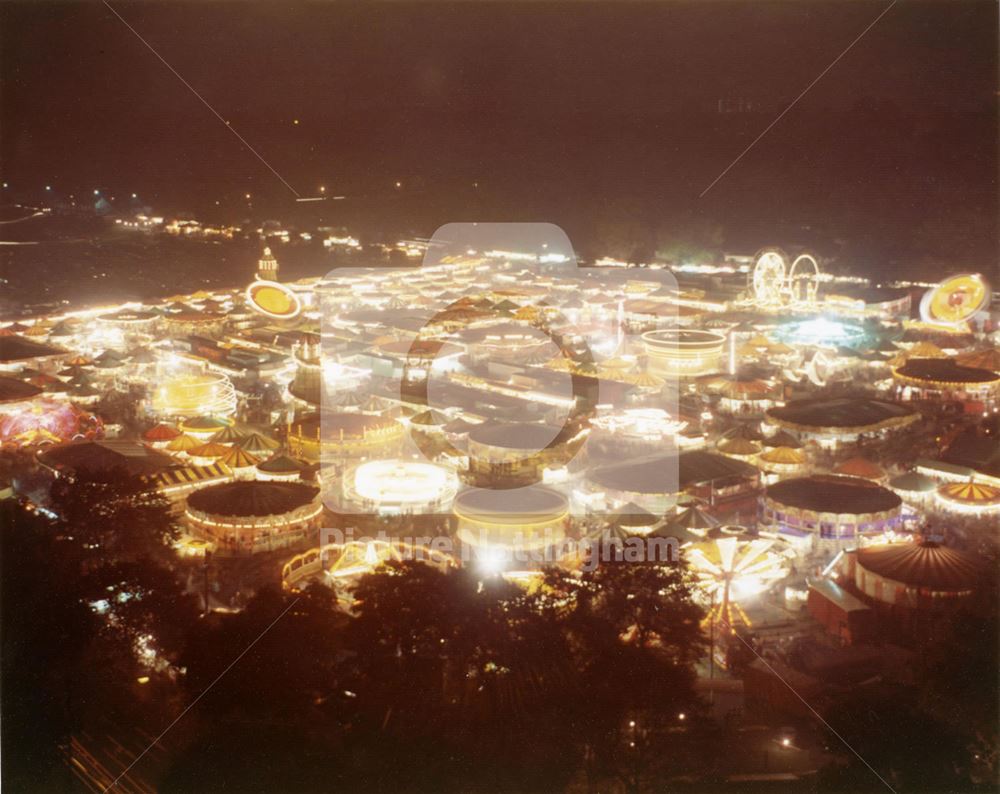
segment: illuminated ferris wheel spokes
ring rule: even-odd
[[[820,277],[819,267],[815,258],[809,254],[801,254],[793,262],[787,278],[787,286],[792,305],[815,304],[818,294]]]
[[[779,308],[786,305],[797,306],[812,305],[816,303],[819,289],[820,273],[817,259],[810,254],[804,253],[796,257],[789,269],[787,256],[779,249],[765,249],[757,254],[750,276],[750,287],[754,303],[761,308]]]
[[[769,307],[781,306],[784,301],[784,289],[786,278],[786,259],[783,253],[777,250],[769,249],[758,254],[752,273],[752,289],[755,302],[760,306]]]

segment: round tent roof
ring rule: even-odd
[[[192,431],[199,432],[218,431],[233,424],[231,420],[210,416],[198,416],[184,420],[180,426],[183,431]]]
[[[238,431],[232,426],[227,426],[212,436],[210,440],[214,443],[223,444],[232,444],[237,443],[243,438],[243,434]]]
[[[192,436],[182,434],[171,440],[167,445],[167,450],[177,452],[187,452],[200,446],[202,442]]]
[[[944,500],[958,504],[983,507],[1000,504],[1000,488],[983,483],[973,482],[960,482],[958,483],[948,483],[938,487],[938,494]]]
[[[614,524],[625,529],[635,528],[636,530],[652,528],[663,520],[635,503],[630,502],[616,512],[612,519]]]
[[[917,414],[913,409],[903,404],[868,398],[817,398],[791,401],[784,406],[772,408],[767,411],[768,416],[783,423],[802,428],[832,428],[855,429],[873,427],[885,424],[903,423],[916,418]]]
[[[560,428],[542,424],[528,423],[501,423],[485,422],[471,429],[469,433],[470,440],[484,445],[513,450],[536,450],[544,448],[555,440],[560,433]]]
[[[745,438],[734,437],[729,439],[724,439],[717,444],[718,451],[728,455],[750,456],[758,454],[762,448],[755,442]]]
[[[863,478],[871,480],[880,480],[886,476],[886,472],[882,467],[866,458],[858,456],[849,459],[836,466],[834,470],[836,474]]]
[[[233,447],[226,455],[221,458],[221,462],[231,469],[249,468],[257,465],[259,461],[257,457],[246,451],[238,447]]]
[[[296,482],[261,481],[235,481],[210,486],[192,493],[187,500],[189,508],[205,513],[222,516],[239,516],[244,517],[282,515],[307,505],[315,499],[319,492],[319,488]]]
[[[982,567],[978,560],[969,554],[931,542],[926,541],[921,543],[905,543],[863,547],[856,551],[858,566],[878,576],[913,587],[921,587],[937,591],[968,590],[973,586],[982,572]]]
[[[801,442],[785,430],[780,430],[774,434],[764,439],[763,443],[765,447],[776,448],[789,448],[795,450],[799,450],[802,446]]]
[[[26,401],[42,393],[42,389],[28,382],[16,378],[0,377],[0,403],[10,403]]]
[[[803,465],[806,461],[806,457],[799,449],[783,446],[779,446],[767,450],[759,456],[760,462],[783,465]]]
[[[534,485],[512,490],[497,490],[482,488],[469,488],[459,493],[454,500],[453,510],[456,515],[475,521],[490,524],[528,525],[556,520],[568,512],[568,499],[560,493],[545,487]]]
[[[983,350],[973,351],[956,356],[956,362],[963,366],[988,370],[995,372],[1000,372],[1000,348],[993,347]]]
[[[896,375],[915,380],[951,384],[976,384],[1000,382],[1000,374],[990,370],[960,365],[949,359],[923,358],[911,358],[906,364],[896,370]]]
[[[909,471],[894,478],[889,482],[889,486],[895,490],[908,492],[927,493],[936,490],[937,484],[934,480],[927,476],[915,471]]]
[[[308,468],[308,465],[298,460],[283,454],[277,454],[264,461],[257,464],[258,470],[271,474],[287,474],[300,473]]]
[[[245,450],[252,453],[258,453],[269,452],[275,450],[280,446],[278,442],[271,439],[257,432],[252,432],[235,441],[236,445]]]
[[[767,487],[766,496],[786,506],[817,512],[840,514],[862,514],[883,512],[899,508],[902,502],[899,496],[890,490],[865,479],[838,475],[815,475],[780,481]]]
[[[187,450],[188,454],[193,457],[208,458],[220,458],[225,456],[230,452],[230,448],[225,445],[213,442],[208,442]]]
[[[164,423],[160,423],[144,431],[143,436],[144,440],[152,442],[168,442],[182,435],[180,431],[174,426]]]
[[[594,468],[587,473],[587,480],[599,486],[621,492],[656,495],[677,493],[689,486],[721,479],[757,477],[758,472],[752,465],[734,458],[701,450],[696,450],[675,455],[669,454],[628,460]]]

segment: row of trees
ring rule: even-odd
[[[169,758],[167,777],[156,782],[163,791],[266,791],[372,790],[551,791],[588,783],[597,789],[642,790],[688,773],[702,780],[724,764],[725,747],[741,738],[716,733],[696,696],[694,664],[706,651],[699,609],[682,566],[609,563],[575,577],[555,568],[546,573],[545,586],[528,592],[497,577],[483,581],[465,568],[443,571],[416,562],[390,565],[362,578],[354,589],[355,609],[346,615],[331,590],[316,586],[295,594],[263,589],[238,613],[199,618],[196,599],[183,591],[167,547],[176,532],[166,503],[138,481],[121,475],[57,481],[52,490],[52,518],[8,505],[2,542],[3,700],[4,781],[18,790],[57,790],[68,784],[61,752],[70,736],[101,731],[155,736],[191,703],[197,703],[159,745]],[[996,623],[983,608],[954,620],[952,634],[924,648],[916,674],[921,686],[842,698],[825,713],[831,725],[901,792],[959,784],[973,776],[967,762],[973,752],[995,767]],[[879,782],[866,765],[844,752],[847,765],[829,769],[816,782],[823,791],[864,790]],[[840,738],[830,734],[831,750],[841,752]]]
[[[551,571],[546,587],[531,594],[498,578],[483,583],[465,569],[442,571],[415,561],[387,566],[361,580],[355,592],[356,608],[351,618],[337,611],[328,589],[314,587],[295,597],[262,592],[243,613],[206,627],[182,656],[192,693],[200,690],[259,633],[266,631],[266,641],[207,694],[199,710],[200,734],[212,751],[197,743],[175,767],[166,787],[185,791],[197,781],[206,788],[247,785],[265,775],[269,785],[284,789],[309,788],[318,776],[327,788],[391,790],[557,790],[582,773],[601,781],[617,778],[631,790],[651,769],[651,760],[680,763],[670,730],[682,713],[697,725],[693,662],[704,652],[700,609],[693,604],[685,573],[678,567],[625,565],[603,567],[579,580]],[[325,748],[305,766],[277,760],[293,734],[296,760],[314,748]],[[245,766],[247,747],[258,748],[263,762]],[[283,725],[279,745],[272,745],[275,723]],[[240,763],[232,762],[233,743],[242,747]]]

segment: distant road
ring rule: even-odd
[[[29,211],[29,214],[18,218],[7,220],[0,220],[0,225],[9,225],[19,223],[32,218],[44,216],[48,214],[49,210],[32,207],[28,207],[23,205],[11,205],[17,208]]]

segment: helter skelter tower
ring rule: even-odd
[[[257,280],[277,281],[279,265],[276,259],[272,253],[270,247],[265,247],[262,256],[258,261]]]

